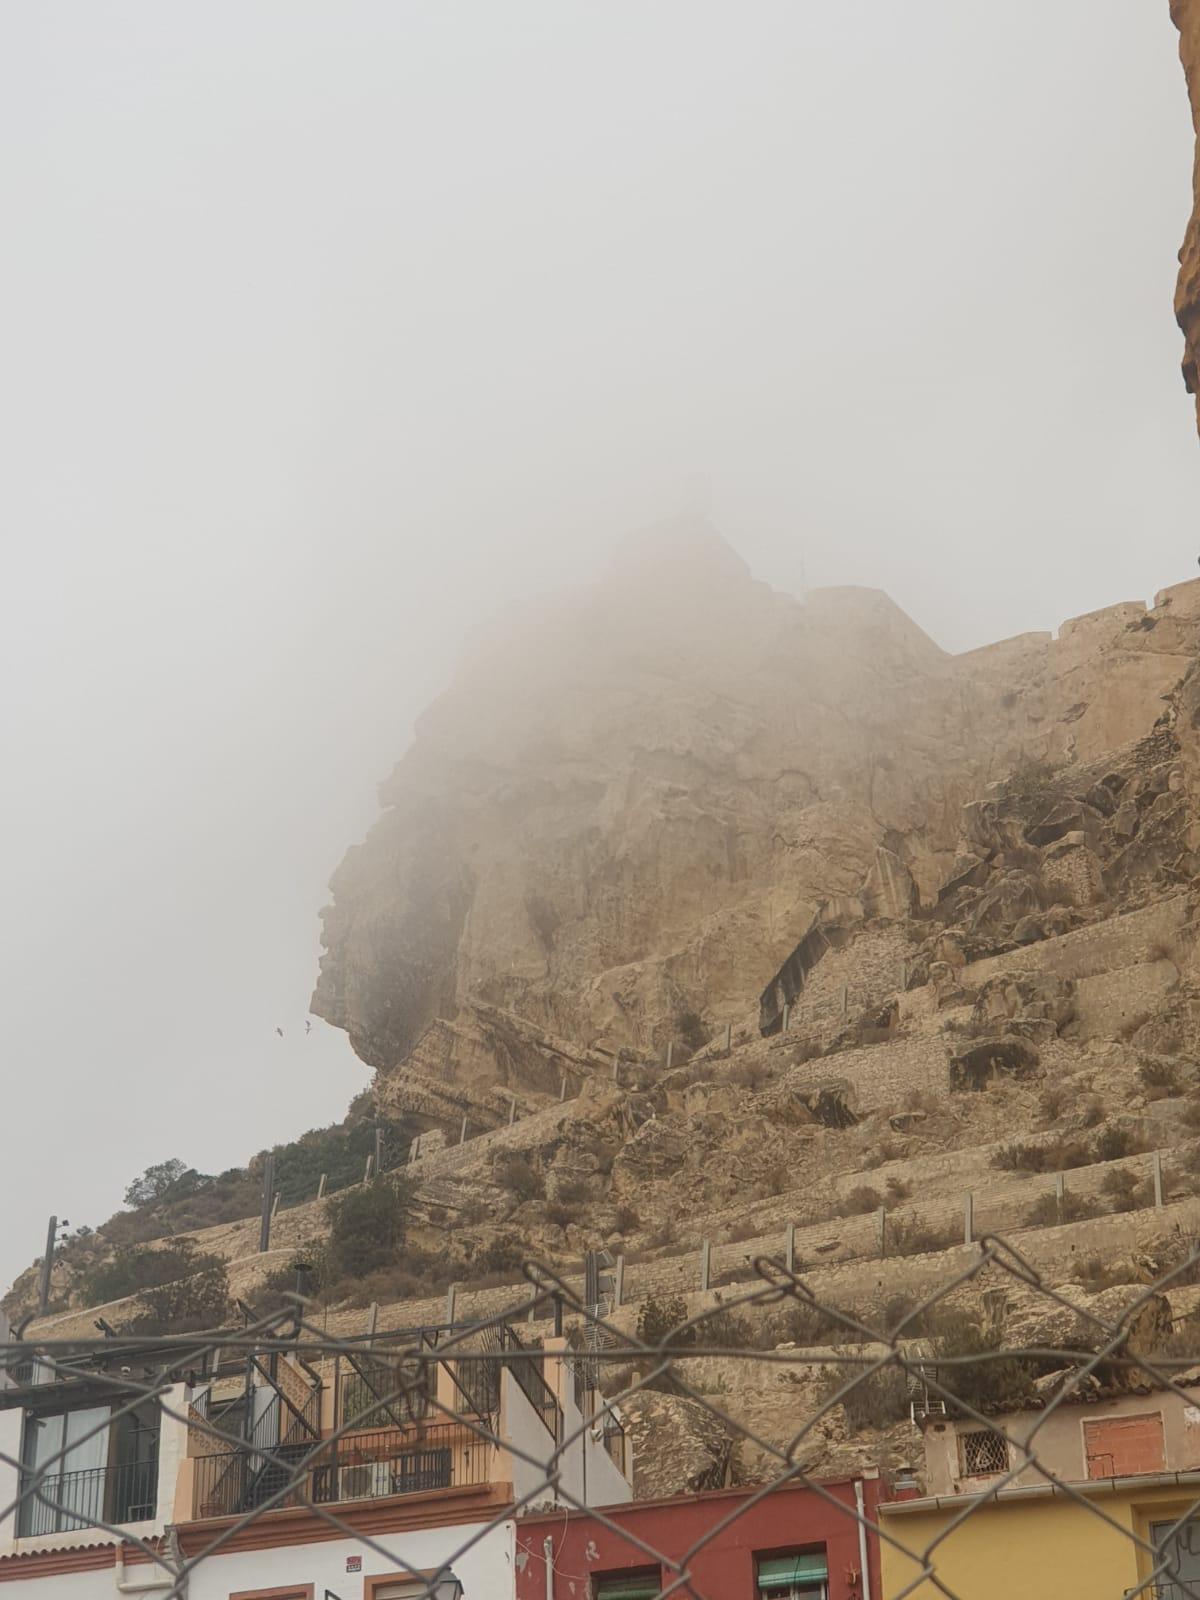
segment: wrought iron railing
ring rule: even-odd
[[[22,1475],[18,1537],[35,1537],[107,1523],[125,1525],[154,1520],[157,1508],[157,1462],[153,1460],[49,1475],[39,1479],[33,1471]]]
[[[501,1347],[506,1353],[504,1364],[512,1374],[514,1379],[538,1414],[556,1443],[562,1439],[562,1412],[557,1396],[546,1381],[543,1370],[544,1357],[540,1350],[536,1352],[527,1349],[513,1329],[506,1324],[501,1326]]]
[[[626,1436],[623,1426],[615,1416],[607,1414],[603,1426],[603,1441],[606,1452],[622,1474],[626,1474],[627,1451]]]
[[[457,1422],[402,1430],[390,1429],[348,1434],[338,1439],[306,1445],[282,1445],[271,1451],[243,1449],[195,1459],[193,1513],[197,1519],[239,1515],[251,1509],[372,1499],[488,1483],[491,1447]]]

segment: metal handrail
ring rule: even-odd
[[[562,1436],[562,1412],[558,1398],[546,1380],[543,1371],[544,1354],[528,1350],[511,1326],[504,1324],[501,1328],[501,1349],[513,1352],[505,1357],[504,1363],[554,1439],[557,1444]]]
[[[454,1423],[347,1433],[339,1438],[308,1445],[284,1445],[267,1453],[244,1448],[195,1459],[193,1515],[198,1519],[237,1515],[269,1500],[272,1507],[379,1498],[445,1488],[483,1485],[489,1481],[490,1449],[470,1428]],[[279,1494],[291,1482],[287,1494]]]
[[[157,1508],[158,1461],[152,1460],[47,1475],[39,1480],[32,1470],[22,1474],[18,1537],[31,1537],[95,1526],[103,1522],[124,1525],[154,1520]]]

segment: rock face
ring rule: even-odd
[[[1180,32],[1180,55],[1187,78],[1194,122],[1198,135],[1196,165],[1194,171],[1194,209],[1180,254],[1181,265],[1175,304],[1177,317],[1185,339],[1184,376],[1189,392],[1196,396],[1200,424],[1200,250],[1200,0],[1171,0],[1171,14]]]
[[[383,816],[335,873],[313,1010],[347,1031],[359,1056],[387,1074],[416,1050],[426,1074],[436,1056],[450,1081],[546,1091],[542,1065],[527,1082],[516,1051],[488,1062],[474,1022],[479,1007],[586,1047],[662,1054],[669,1039],[693,1045],[728,1022],[754,1029],[753,997],[763,994],[761,1026],[772,1028],[795,986],[786,966],[808,934],[905,920],[917,904],[931,904],[953,870],[963,805],[1021,760],[1088,760],[1145,733],[1189,662],[1197,624],[1129,603],[1064,624],[1058,641],[1041,634],[949,658],[884,595],[868,588],[817,591],[802,603],[755,581],[729,546],[707,525],[676,524],[639,537],[599,584],[541,604],[476,641],[453,686],[421,719],[413,746],[382,788]],[[996,889],[992,920],[1039,909],[1017,877]],[[1078,899],[1099,892],[1083,844],[1060,864]],[[902,951],[885,951],[889,984]],[[471,1060],[451,1059],[456,1038]]]

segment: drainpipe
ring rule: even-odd
[[[545,1569],[545,1600],[554,1600],[554,1544],[551,1536],[543,1539],[543,1553]]]
[[[862,1600],[872,1600],[865,1520],[865,1505],[862,1479],[856,1479],[854,1485],[857,1515],[862,1582]]]
[[[125,1579],[124,1544],[119,1544],[117,1548],[114,1577],[117,1591],[122,1594],[141,1594],[172,1588],[178,1580],[169,1575],[159,1578],[135,1582]],[[182,1558],[176,1530],[171,1528],[165,1541],[167,1552],[174,1561],[181,1564]],[[181,1596],[186,1594],[187,1580],[186,1575],[183,1580],[183,1587],[178,1591]]]

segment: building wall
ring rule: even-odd
[[[129,1532],[139,1538],[150,1539],[160,1536],[176,1514],[176,1485],[187,1448],[186,1414],[189,1391],[185,1384],[175,1384],[163,1395],[157,1488],[157,1514],[153,1520],[130,1525]],[[92,1527],[34,1537],[16,1538],[16,1508],[0,1520],[0,1558],[33,1551],[68,1550],[91,1544],[118,1544],[119,1536]],[[24,1413],[20,1408],[0,1411],[0,1509],[13,1506],[19,1491],[19,1469],[14,1463],[20,1459]],[[64,1405],[69,1398],[64,1392]]]
[[[1046,1473],[1066,1482],[1089,1478],[1088,1449],[1097,1454],[1101,1448],[1096,1426],[1148,1416],[1162,1417],[1163,1459],[1132,1460],[1128,1454],[1129,1440],[1113,1440],[1125,1459],[1116,1463],[1116,1476],[1138,1471],[1188,1471],[1200,1468],[1200,1404],[1189,1404],[1176,1395],[1166,1393],[1128,1396],[1085,1404],[1066,1404],[1051,1412],[1030,1410],[1006,1415],[996,1423],[1011,1440],[1035,1453]],[[988,1478],[960,1476],[959,1435],[978,1430],[972,1422],[932,1422],[926,1426],[924,1438],[926,1462],[925,1487],[929,1496],[975,1493],[988,1485]],[[1046,1481],[1037,1468],[1025,1468],[1013,1482],[1034,1485]],[[1085,1435],[1089,1424],[1094,1431],[1090,1442]]]
[[[368,1580],[385,1574],[399,1578],[407,1575],[400,1561],[419,1571],[432,1572],[448,1562],[464,1587],[464,1600],[503,1600],[512,1595],[514,1526],[510,1518],[497,1525],[463,1524],[370,1535],[375,1549],[352,1537],[278,1544],[254,1550],[220,1551],[199,1561],[190,1578],[187,1600],[224,1600],[243,1591],[270,1590],[312,1584],[317,1598],[327,1589],[340,1600],[369,1600]],[[100,1596],[114,1596],[114,1551],[100,1554],[104,1563],[73,1571],[26,1575],[0,1569],[0,1592],[6,1600],[96,1600]],[[126,1581],[137,1584],[151,1581],[155,1574],[149,1563],[139,1562],[126,1568]],[[361,1570],[349,1570],[358,1561]]]
[[[755,1554],[781,1553],[793,1548],[824,1544],[828,1555],[830,1600],[862,1600],[861,1551],[852,1480],[823,1486],[833,1503],[804,1486],[786,1487],[756,1502],[751,1490],[723,1490],[663,1501],[644,1501],[606,1509],[604,1516],[616,1530],[585,1514],[526,1517],[517,1523],[515,1600],[588,1600],[592,1578],[643,1569],[655,1563],[633,1539],[676,1560],[700,1544],[688,1568],[696,1587],[678,1590],[680,1600],[689,1600],[693,1592],[707,1600],[754,1600]],[[879,1596],[878,1548],[872,1536],[866,1538],[873,1600]],[[878,1492],[878,1479],[862,1480],[866,1515],[873,1518]],[[552,1585],[548,1589],[544,1541],[551,1540]]]
[[[941,1541],[949,1526],[965,1510],[965,1501],[916,1512],[884,1507],[880,1511],[882,1581],[882,1600],[911,1594],[914,1600],[931,1600],[948,1592],[972,1600],[1117,1600],[1151,1573],[1150,1559],[1135,1548],[1133,1537],[1147,1539],[1151,1523],[1183,1515],[1194,1503],[1200,1484],[1187,1487],[1156,1488],[1110,1493],[1093,1485],[1084,1505],[1061,1495],[982,1503]],[[942,1588],[927,1579],[909,1591],[908,1586],[920,1577],[926,1549]]]

